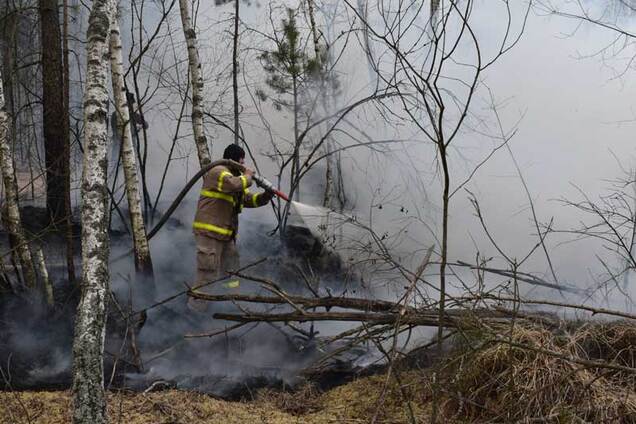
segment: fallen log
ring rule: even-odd
[[[226,301],[255,303],[272,304],[289,304],[290,302],[308,308],[324,307],[328,309],[335,307],[353,309],[372,312],[381,312],[398,311],[401,306],[400,304],[388,301],[357,298],[333,297],[319,297],[313,298],[289,295],[286,293],[285,298],[281,297],[250,295],[216,295],[203,293],[192,290],[188,292],[188,296],[201,300],[216,302],[222,302]],[[408,307],[406,311],[414,311],[413,307]]]
[[[439,311],[433,310],[410,312],[400,316],[400,312],[388,313],[350,312],[308,312],[303,310],[286,313],[261,313],[246,311],[240,314],[220,313],[214,313],[213,318],[239,322],[287,322],[334,321],[363,322],[374,325],[383,324],[394,324],[398,322],[403,325],[422,326],[437,326],[439,322]],[[512,316],[505,311],[480,309],[465,311],[446,311],[442,322],[444,326],[456,328],[460,326],[466,327],[471,318],[489,319],[494,320],[508,319]],[[516,316],[520,319],[524,319],[525,317]]]
[[[286,322],[290,321],[297,322],[322,321],[363,322],[371,324],[394,324],[399,318],[401,323],[405,325],[430,326],[436,327],[439,323],[438,314],[407,314],[402,316],[398,313],[375,313],[353,312],[296,312],[275,314],[247,312],[242,314],[216,313],[212,316],[216,319],[238,322]],[[444,326],[453,327],[457,326],[456,320],[446,316],[442,321]]]
[[[362,321],[380,324],[385,322],[380,317],[387,317],[400,314],[402,305],[394,302],[356,298],[332,297],[320,297],[312,298],[286,295],[281,297],[236,294],[226,295],[218,295],[201,293],[195,290],[189,290],[188,295],[197,299],[215,302],[239,302],[286,305],[295,307],[296,314],[304,319],[276,319],[272,321],[313,321],[307,316],[322,317],[315,320],[331,320],[332,318],[322,318],[323,312],[309,312],[298,307],[314,308],[325,307],[329,316],[338,321],[340,316],[349,317],[346,321]],[[456,309],[445,310],[444,314],[450,319],[482,318],[513,318],[540,321],[551,324],[552,320],[544,314],[530,313],[512,310],[497,306],[492,308]],[[432,319],[439,316],[439,310],[433,307],[429,308],[420,308],[408,307],[404,314],[410,317]],[[366,312],[328,312],[333,307],[348,309],[358,309]],[[284,316],[287,314],[259,314],[247,312],[241,316]],[[420,325],[407,320],[406,324]],[[359,317],[359,320],[352,317]],[[393,323],[392,319],[388,320]]]

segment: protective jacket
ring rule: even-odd
[[[272,196],[268,193],[251,193],[248,188],[252,185],[252,178],[241,174],[237,171],[232,172],[229,168],[223,165],[218,165],[205,174],[203,178],[203,184],[193,225],[195,234],[208,236],[225,241],[235,238],[238,231],[238,215],[244,207],[259,207],[268,203]]]

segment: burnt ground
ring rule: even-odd
[[[249,399],[258,388],[288,389],[305,382],[308,377],[322,389],[345,383],[358,376],[378,372],[380,367],[356,367],[355,360],[366,353],[363,349],[337,361],[323,373],[306,376],[301,371],[326,352],[318,345],[318,337],[304,336],[281,325],[248,325],[239,331],[203,339],[183,339],[184,334],[195,334],[219,328],[219,323],[210,317],[218,308],[203,314],[194,313],[186,308],[184,297],[149,309],[143,314],[130,314],[162,300],[165,293],[183,289],[183,282],[158,280],[154,290],[144,290],[146,298],[141,305],[132,301],[121,287],[113,292],[110,300],[105,350],[105,375],[109,388],[126,388],[137,390],[174,388],[195,390],[231,399]],[[44,250],[55,294],[55,307],[45,305],[39,291],[26,292],[15,287],[0,292],[0,388],[16,390],[56,390],[70,388],[74,316],[80,293],[78,287],[69,283],[66,277],[63,239],[59,234],[47,232],[46,213],[42,208],[27,207],[22,210],[25,227],[32,236],[37,235]],[[291,293],[308,294],[301,274],[309,274],[332,283],[342,281],[355,285],[355,278],[345,273],[338,256],[330,252],[304,227],[291,227],[285,240],[265,236],[265,228],[252,232],[261,235],[249,242],[251,252],[269,252],[269,260],[256,270],[256,275],[266,275],[277,280]],[[131,246],[126,232],[114,229],[111,233],[112,246]],[[172,219],[166,226],[166,230],[187,230],[182,223]],[[155,264],[156,274],[162,274],[162,267],[172,268],[174,263]],[[8,246],[6,234],[0,234],[0,244],[5,250]],[[220,311],[239,310],[234,305],[220,305]],[[74,251],[79,255],[79,239]],[[80,228],[76,225],[74,234],[79,234]]]

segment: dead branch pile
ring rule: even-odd
[[[636,423],[636,329],[633,315],[587,306],[503,296],[452,297],[443,313],[438,304],[430,299],[410,297],[419,276],[414,278],[405,295],[395,302],[349,297],[306,297],[287,293],[277,283],[240,274],[244,278],[258,282],[269,295],[212,295],[190,290],[188,296],[212,302],[233,302],[240,313],[215,313],[214,318],[237,322],[233,328],[252,322],[280,322],[299,332],[305,332],[291,323],[322,321],[348,321],[360,324],[334,336],[317,338],[319,347],[341,343],[317,360],[308,371],[317,373],[333,358],[364,343],[372,343],[384,355],[388,365],[380,393],[373,402],[365,401],[365,412],[376,418],[386,405],[389,382],[398,381],[400,403],[408,405],[406,419],[417,423],[423,411],[435,404],[434,415],[442,414],[445,422],[613,422]],[[416,327],[441,325],[446,333],[441,340],[454,337],[450,353],[441,358],[442,349],[438,349],[434,367],[415,372],[407,371],[408,379],[398,376],[401,354],[397,348],[397,336]],[[625,318],[623,322],[566,322],[551,314],[534,311],[523,306],[538,304]],[[298,405],[298,397],[285,395],[274,398],[278,407],[296,414],[304,412]],[[403,357],[426,353],[438,341],[434,340]],[[261,305],[258,311],[250,310],[248,305]],[[218,333],[196,335],[209,337]],[[411,388],[417,396],[409,395]],[[272,306],[284,308],[275,311]]]
[[[444,413],[448,419],[459,418],[480,421],[525,422],[531,419],[552,422],[636,422],[636,328],[626,321],[602,324],[585,324],[557,334],[542,327],[527,323],[498,331],[499,337],[486,332],[462,333],[458,354],[444,366],[444,374],[450,383],[444,387]]]

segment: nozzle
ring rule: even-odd
[[[254,174],[252,177],[258,186],[264,189],[273,193],[277,196],[286,201],[290,201],[287,195],[281,191],[275,188],[273,184],[268,180],[258,174]]]
[[[289,200],[288,196],[284,193],[278,190],[272,190],[275,195],[283,199],[288,202],[289,202]]]
[[[266,190],[273,191],[275,190],[273,184],[269,181],[260,175],[255,173],[252,177],[258,186]]]

